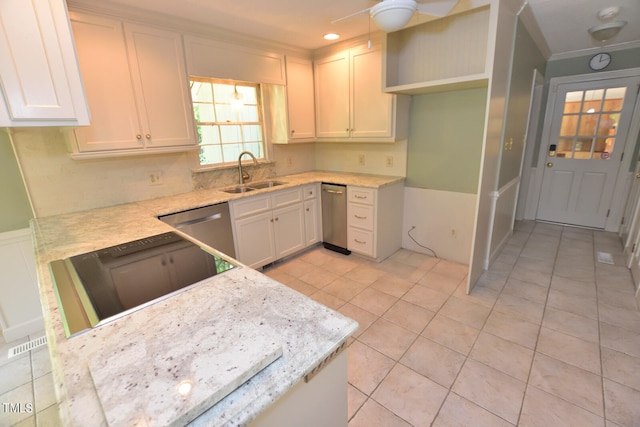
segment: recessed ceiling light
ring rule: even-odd
[[[336,40],[340,38],[340,35],[335,33],[328,33],[323,36],[323,38],[326,40]]]

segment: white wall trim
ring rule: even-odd
[[[44,330],[44,321],[42,316],[38,317],[40,318],[35,318],[10,327],[6,327],[2,324],[2,334],[5,341],[8,342],[14,341],[25,337],[36,332]]]
[[[0,233],[0,268],[3,273],[3,279],[0,283],[0,293],[3,297],[0,301],[0,325],[2,329],[2,333],[6,341],[13,341],[43,329],[44,327],[37,282],[36,268],[30,229],[23,229]]]
[[[515,213],[520,176],[514,178],[497,191],[494,191],[489,194],[491,201],[491,220],[489,226],[489,230],[486,253],[487,255],[483,263],[486,271],[499,254],[502,248],[508,239],[512,234],[515,218]],[[503,230],[500,236],[495,235],[495,233]],[[499,239],[498,243],[494,244],[495,238]]]

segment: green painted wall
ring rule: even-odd
[[[21,229],[29,227],[29,221],[33,216],[18,166],[8,135],[2,130],[0,130],[0,181],[2,184],[0,187],[0,232],[4,232]]]
[[[455,192],[476,194],[477,190],[483,137],[487,94],[487,88],[478,88],[455,91],[418,95],[412,97],[407,155],[407,171],[406,186]]]

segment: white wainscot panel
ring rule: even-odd
[[[0,268],[4,274],[0,282],[0,323],[5,341],[9,342],[26,336],[30,334],[44,329],[36,276],[36,269],[31,238],[29,229],[0,233]]]
[[[404,188],[404,207],[402,247],[414,251],[427,254],[432,253],[418,245],[406,234],[413,226],[417,227],[410,233],[419,243],[434,250],[439,258],[445,259],[464,264],[469,264],[472,242],[476,195],[472,194],[408,187]]]
[[[485,269],[488,269],[493,260],[499,255],[504,245],[512,234],[515,217],[516,201],[518,193],[519,181],[517,177],[492,194],[493,209],[494,211],[491,228],[491,245],[489,249],[490,259],[485,261]]]

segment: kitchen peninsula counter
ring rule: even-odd
[[[157,219],[157,215],[226,201],[245,196],[209,189],[167,197],[81,212],[36,219],[32,223],[41,298],[56,390],[64,425],[107,425],[107,420],[89,367],[103,361],[105,352],[118,350],[123,342],[140,342],[149,355],[170,351],[181,356],[176,343],[184,342],[185,337],[197,337],[209,320],[211,327],[225,328],[237,325],[264,325],[264,340],[271,340],[281,345],[282,356],[219,401],[190,423],[196,426],[248,424],[330,356],[336,354],[357,327],[357,323],[248,267],[240,266],[204,281],[185,291],[109,323],[71,338],[66,338],[48,266],[49,262],[142,238],[175,230]],[[286,183],[273,189],[252,191],[247,196],[297,185],[325,181],[377,188],[395,182],[403,178],[317,172],[272,178]],[[114,363],[113,376],[118,375],[118,365]]]

